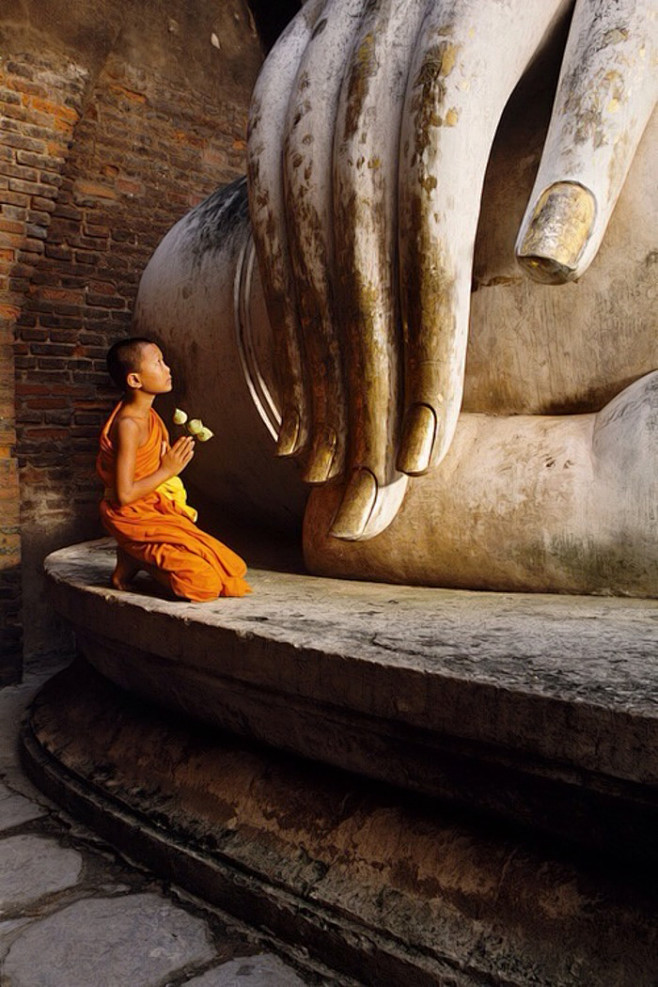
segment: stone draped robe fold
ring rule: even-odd
[[[172,592],[176,595],[194,601],[206,601],[222,596],[240,597],[251,591],[245,579],[246,566],[243,560],[228,547],[196,526],[192,519],[195,514],[186,504],[182,484],[174,488],[176,499],[172,499],[172,485],[164,484],[146,496],[124,506],[118,504],[115,491],[116,455],[110,436],[111,426],[121,405],[119,403],[101,431],[97,470],[106,488],[100,507],[101,520],[105,529],[129,555],[138,561],[156,567],[167,575]],[[169,436],[161,417],[151,408],[147,442],[137,450],[135,480],[156,472],[160,464],[163,442],[169,443]]]

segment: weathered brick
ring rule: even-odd
[[[64,396],[57,397],[40,395],[32,397],[25,401],[24,406],[26,408],[38,410],[48,410],[65,408],[70,403],[68,397]]]
[[[36,209],[51,213],[56,209],[56,202],[51,199],[38,196],[32,198],[32,206]]]
[[[27,219],[28,215],[28,211],[25,207],[12,205],[2,204],[2,217],[11,221],[17,221],[24,223]]]
[[[43,211],[32,209],[27,212],[27,220],[31,223],[38,224],[44,229],[50,221],[50,213]]]
[[[82,221],[83,215],[82,211],[74,206],[58,202],[54,211],[54,216],[69,219],[78,224]]]
[[[88,306],[115,309],[123,309],[126,304],[126,300],[120,297],[103,294],[88,292],[86,298]]]
[[[81,335],[78,322],[71,320],[72,325],[68,328],[58,328],[50,327],[49,331],[51,339],[55,342],[65,342],[76,343]]]
[[[72,249],[67,245],[62,245],[47,243],[45,247],[45,253],[47,257],[65,261],[70,259],[72,255]]]
[[[21,150],[25,150],[43,154],[47,150],[44,141],[31,137],[29,137],[5,131],[3,142],[6,146]],[[43,164],[47,164],[46,160]]]
[[[23,294],[27,291],[30,281],[26,278],[10,278],[4,287],[5,289],[15,293]]]
[[[70,344],[64,344],[62,343],[56,344],[52,342],[40,342],[34,341],[30,348],[32,353],[36,355],[43,355],[55,357],[60,356],[67,357],[71,355],[74,347]]]
[[[64,181],[64,179],[60,172],[48,171],[42,171],[41,174],[42,181],[48,185],[54,187],[56,189],[60,187]]]
[[[69,106],[54,102],[51,100],[34,97],[30,99],[29,105],[38,111],[52,116],[57,119],[63,121],[69,128],[78,121],[79,114],[77,110]]]
[[[39,169],[52,167],[52,159],[48,153],[37,154],[32,151],[28,151],[18,150],[16,154],[16,159],[19,164],[33,167]],[[48,150],[48,145],[45,146],[44,151]],[[34,143],[42,143],[35,140]]]
[[[78,263],[82,265],[94,266],[99,262],[101,254],[85,251],[76,250],[75,256]]]
[[[22,238],[24,231],[24,224],[19,221],[7,219],[0,216],[0,232],[17,234]]]
[[[8,104],[20,105],[21,101],[20,95],[13,90],[4,87],[0,87],[0,103]]]
[[[30,202],[30,197],[24,194],[7,191],[2,196],[2,202],[6,204],[24,208],[28,206]]]
[[[30,427],[25,430],[24,435],[27,440],[56,441],[64,441],[68,436],[69,432],[67,428],[59,428],[47,426],[41,427]]]
[[[50,287],[44,287],[41,291],[41,297],[46,300],[65,303],[71,305],[80,305],[84,300],[84,292],[80,290]]]
[[[87,204],[94,205],[97,200],[114,200],[118,198],[118,193],[113,187],[93,181],[80,179],[75,183],[74,190],[74,201],[79,204]]]
[[[15,177],[9,176],[9,181],[8,186],[10,191],[21,192],[30,195],[47,196],[50,190],[49,186],[40,181],[38,176],[33,179],[20,174]]]
[[[29,222],[25,224],[25,232],[28,238],[28,244],[31,237],[41,240],[45,240],[47,237],[47,229],[40,225]]]

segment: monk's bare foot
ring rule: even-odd
[[[111,577],[111,583],[114,588],[120,590],[127,590],[131,581],[132,581],[140,569],[140,564],[123,550],[118,547],[116,565]]]

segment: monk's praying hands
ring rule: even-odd
[[[194,450],[195,440],[190,436],[182,436],[176,440],[171,448],[164,442],[162,447],[161,466],[165,472],[170,472],[169,476],[176,476],[182,472],[194,456]]]

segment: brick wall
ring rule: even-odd
[[[0,312],[2,320],[2,392],[5,439],[2,444],[3,466],[1,586],[3,655],[0,676],[1,681],[14,679],[20,669],[21,639],[19,618],[21,589],[20,571],[21,555],[19,535],[20,507],[16,429],[18,421],[14,403],[15,396],[20,401],[20,382],[14,383],[14,373],[22,358],[20,346],[12,346],[15,329],[21,320],[27,294],[43,254],[51,214],[55,208],[61,176],[82,98],[85,77],[73,69],[53,72],[48,65],[27,58],[22,62],[7,60],[0,70],[0,104],[3,134],[0,149]]]
[[[31,655],[71,647],[43,597],[42,561],[50,550],[100,533],[97,517],[99,487],[93,468],[99,429],[116,398],[105,373],[105,353],[113,341],[130,331],[133,304],[141,272],[162,235],[193,205],[244,170],[244,144],[248,98],[261,56],[257,37],[246,30],[248,49],[241,81],[212,92],[191,90],[179,73],[163,72],[141,60],[133,37],[128,52],[113,50],[91,67],[67,55],[27,47],[0,62],[0,115],[3,119],[0,152],[0,355],[0,466],[3,484],[0,538],[0,628],[15,657],[0,660],[0,682],[15,674],[19,644],[19,589],[22,593],[25,654]],[[18,535],[18,486],[20,482],[20,543]]]

